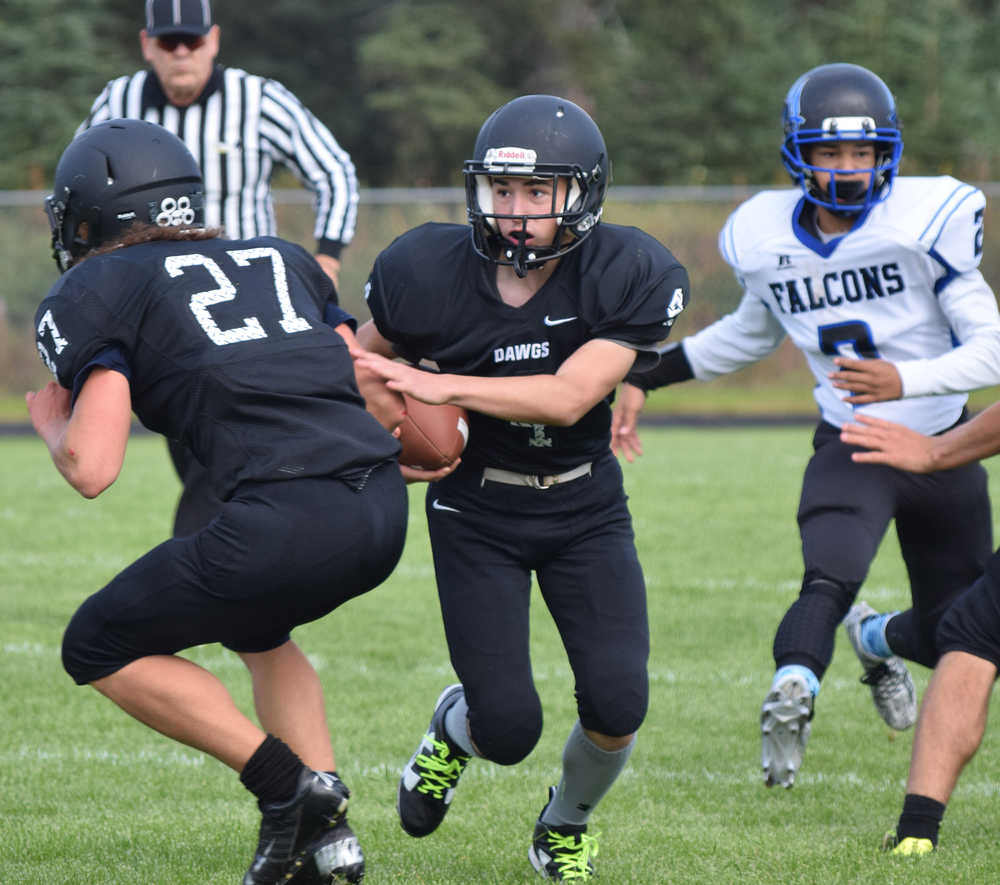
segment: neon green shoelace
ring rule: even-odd
[[[468,758],[457,754],[451,757],[448,745],[443,741],[437,741],[429,737],[434,749],[434,755],[418,754],[414,760],[419,769],[422,783],[416,788],[418,792],[432,795],[435,799],[442,799],[444,792],[453,786],[463,771]]]
[[[550,830],[546,836],[552,850],[553,861],[559,869],[562,880],[587,879],[592,876],[591,860],[598,855],[597,834],[589,835],[585,833],[578,836],[562,835]]]

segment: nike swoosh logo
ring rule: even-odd
[[[441,504],[439,500],[435,498],[432,502],[432,508],[436,510],[453,512],[459,513],[462,512],[458,509]]]
[[[543,321],[546,326],[555,326],[574,321],[579,318],[576,316],[557,319],[551,319],[547,314]]]

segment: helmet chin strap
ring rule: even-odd
[[[825,188],[820,188],[814,176],[810,173],[807,177],[811,192],[817,197],[828,203],[837,202],[837,208],[829,205],[824,207],[834,215],[847,216],[856,214],[864,210],[864,197],[868,190],[868,185],[865,181],[853,180],[846,180],[839,183],[833,181]],[[876,184],[876,192],[881,184]]]
[[[493,237],[491,245],[495,250],[494,254],[499,256],[499,260],[512,266],[518,278],[524,278],[529,270],[537,269],[547,261],[560,258],[564,252],[560,252],[564,235],[563,228],[557,229],[554,241],[548,244],[528,246],[526,242],[528,238],[527,225],[529,217],[522,217],[522,229],[510,231],[505,238],[498,234]],[[510,240],[517,240],[516,245]]]
[[[843,202],[850,205],[861,201],[868,189],[868,183],[864,181],[854,180],[848,180],[835,184],[837,202]]]
[[[518,231],[513,231],[508,235],[517,240],[518,244],[514,247],[508,242],[504,242],[501,247],[504,258],[510,261],[516,274],[520,279],[525,277],[532,264],[538,264],[538,250],[530,249],[526,246],[527,232],[527,218],[522,221],[522,229]]]
[[[504,257],[510,261],[516,274],[520,278],[524,278],[530,268],[530,264],[537,262],[537,254],[533,251],[528,250],[523,242],[516,247],[504,247]]]

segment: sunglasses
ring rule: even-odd
[[[199,48],[205,44],[205,37],[202,35],[169,35],[155,38],[160,49],[170,53],[174,52],[182,43],[187,49],[192,51]]]

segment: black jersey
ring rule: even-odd
[[[129,377],[133,410],[145,426],[183,444],[207,467],[215,493],[225,501],[240,482],[349,473],[395,455],[399,445],[365,410],[354,380],[352,363],[342,337],[323,320],[328,303],[336,300],[333,285],[305,249],[275,238],[246,240],[156,241],[91,257],[62,276],[39,307],[36,318],[38,349],[62,386],[78,391],[89,370],[99,364],[121,369]]]
[[[661,243],[636,228],[602,224],[576,249],[563,257],[545,285],[522,307],[512,307],[502,302],[495,284],[495,267],[475,254],[468,226],[430,223],[402,235],[377,257],[367,288],[367,301],[376,327],[402,357],[413,362],[430,359],[442,372],[481,376],[553,375],[570,355],[590,339],[609,339],[639,350],[638,362],[655,362],[655,350],[688,300],[687,272]],[[471,413],[469,443],[462,460],[471,465],[493,466],[528,473],[552,473],[572,468],[607,451],[610,441],[610,395],[571,427],[527,424]]]

